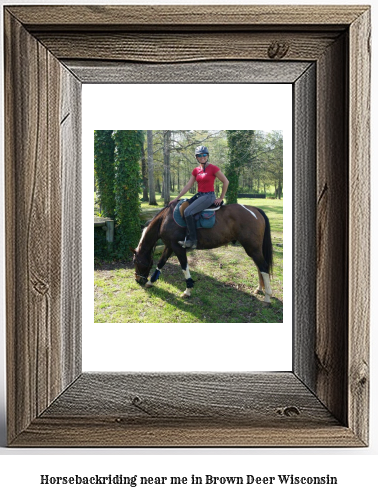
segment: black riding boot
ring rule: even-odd
[[[179,244],[183,246],[183,247],[195,249],[197,246],[197,239],[196,222],[193,215],[190,215],[185,217],[186,222],[188,229],[189,235],[186,241],[179,241]]]

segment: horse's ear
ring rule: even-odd
[[[131,251],[135,254],[136,254],[136,250],[131,247],[129,247],[130,251]]]

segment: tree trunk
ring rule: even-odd
[[[142,201],[149,201],[148,190],[148,186],[147,167],[145,153],[145,148],[143,143],[141,146],[141,158],[142,170],[142,174],[143,192]]]
[[[170,201],[170,157],[171,135],[171,131],[169,130],[164,132],[164,168],[163,187],[164,205],[167,206]]]
[[[153,155],[153,137],[152,130],[147,130],[147,139],[148,161],[148,175],[149,197],[149,205],[157,205],[155,194],[154,170]]]
[[[94,132],[94,155],[95,173],[100,209],[102,215],[113,219],[115,215],[115,197],[114,193],[115,173],[114,159],[115,147],[112,130],[99,130]]]

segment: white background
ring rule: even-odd
[[[116,500],[128,497],[147,498],[153,496],[172,498],[191,498],[195,495],[204,498],[215,496],[219,498],[228,498],[232,495],[242,499],[259,498],[263,495],[272,498],[281,497],[295,499],[330,499],[339,498],[350,500],[360,497],[373,498],[376,493],[376,479],[378,443],[377,380],[377,345],[376,336],[378,313],[375,305],[378,299],[376,288],[371,289],[371,322],[372,326],[371,347],[371,434],[370,447],[366,449],[182,449],[111,449],[87,450],[83,449],[55,450],[8,450],[5,446],[4,395],[2,399],[0,425],[0,490],[4,498],[28,496],[28,498],[50,499],[54,495],[55,499],[78,498],[89,495],[94,499],[102,499],[105,495]],[[189,487],[155,487],[127,489],[119,487],[69,487],[40,487],[39,474],[66,475],[71,474],[96,474],[181,475],[243,475],[247,474],[272,475],[291,473],[298,475],[322,475],[329,474],[339,476],[338,486],[319,486],[315,487],[295,486],[282,488],[236,486],[232,487],[203,486],[196,490]],[[376,67],[377,39],[374,29],[377,23],[377,15],[374,7],[372,11],[373,29],[373,61],[372,90],[377,88]],[[372,197],[372,255],[377,256],[377,199]],[[377,160],[377,141],[372,142],[372,193],[376,192],[378,187],[376,170]],[[376,93],[372,91],[372,137],[378,137],[377,120],[377,104]],[[360,1],[333,0],[329,2],[323,0],[322,4],[366,4]],[[372,261],[372,285],[378,277],[376,261]],[[234,2],[208,1],[204,4],[254,3],[240,0]],[[1,356],[4,361],[4,319],[2,326]],[[0,388],[4,391],[5,383],[3,370]],[[291,0],[291,4],[313,4],[314,2],[299,2]],[[0,268],[2,282],[4,277],[4,264]],[[12,5],[26,2],[11,1]],[[258,1],[259,5],[273,2]],[[89,3],[68,1],[63,3]],[[276,4],[288,3],[276,0]],[[1,247],[2,264],[4,252]],[[4,300],[1,305],[4,315]],[[128,2],[117,2],[113,0],[112,4]],[[91,0],[92,4],[101,3]],[[4,218],[1,223],[4,230]],[[134,0],[133,4],[140,3]]]
[[[231,84],[214,84],[106,85],[83,85],[83,179],[93,179],[93,130],[196,130],[223,130],[227,129],[282,130],[284,141],[284,322],[275,324],[236,324],[230,337],[230,324],[227,329],[218,324],[93,324],[93,301],[89,300],[93,293],[93,262],[85,256],[93,254],[93,227],[83,224],[83,296],[89,298],[84,302],[83,321],[83,371],[290,371],[292,367],[292,265],[291,260],[292,250],[291,197],[292,169],[291,155],[292,143],[292,84],[245,84],[236,86]],[[93,216],[93,185],[83,181],[83,220],[90,220]],[[184,292],[185,286],[183,276],[179,284]],[[157,281],[157,286],[164,287],[164,279]],[[198,112],[198,102],[201,108],[206,108],[206,113]],[[128,356],[130,352],[144,353],[138,356]],[[255,267],[251,259],[251,270]],[[195,285],[192,294],[196,295]]]

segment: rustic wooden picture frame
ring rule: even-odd
[[[7,388],[8,442],[10,446],[368,446],[369,342],[369,117],[370,95],[370,8],[363,6],[189,6],[7,6],[4,10],[5,34],[5,148],[7,303]],[[195,70],[187,72],[185,64],[205,62],[226,82],[252,81],[286,79],[293,85],[294,109],[294,316],[293,371],[285,373],[81,373],[81,282],[80,247],[81,139],[80,96],[82,82],[134,81],[164,81],[168,64],[172,81],[195,81]],[[251,81],[239,66],[254,60]],[[264,62],[263,74],[255,68]]]

